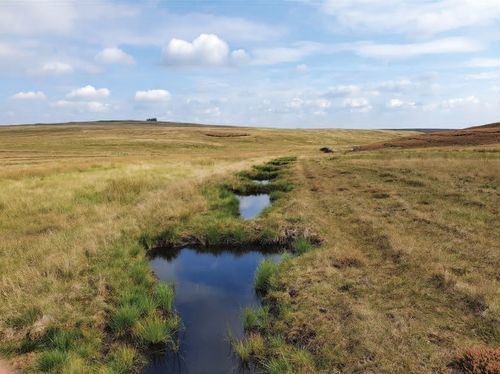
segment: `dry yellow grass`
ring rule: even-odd
[[[284,291],[275,295],[290,304],[291,311],[288,319],[273,332],[284,334],[289,342],[302,346],[313,353],[319,372],[447,372],[449,364],[467,348],[477,346],[499,347],[500,341],[500,304],[498,267],[500,263],[500,149],[497,145],[480,148],[431,149],[408,151],[389,151],[306,158],[301,159],[295,173],[295,181],[300,187],[292,193],[295,197],[289,202],[289,211],[301,212],[308,223],[319,229],[325,240],[321,248],[293,260],[282,273]]]
[[[382,131],[237,129],[249,136],[220,136],[225,132],[233,135],[235,128],[181,127],[119,122],[115,123],[75,124],[64,126],[36,126],[0,127],[0,290],[0,349],[20,367],[33,367],[34,357],[11,349],[29,333],[48,324],[70,328],[81,323],[98,337],[97,356],[91,359],[98,362],[107,340],[103,331],[114,290],[131,275],[110,260],[110,248],[125,237],[134,240],[146,229],[158,230],[181,217],[205,210],[208,205],[198,187],[211,181],[220,181],[226,176],[272,157],[290,154],[310,156],[318,153],[318,148],[325,145],[343,148],[402,135],[396,132]],[[71,365],[82,365],[77,359]]]

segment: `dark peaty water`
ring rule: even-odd
[[[240,214],[242,218],[247,219],[252,219],[256,217],[263,209],[271,205],[270,196],[267,194],[260,194],[256,195],[243,196],[237,195],[240,205]]]
[[[176,287],[175,308],[183,321],[184,329],[181,335],[180,351],[176,354],[169,353],[157,358],[145,369],[143,373],[188,373],[192,374],[205,373],[227,373],[242,372],[238,361],[233,354],[228,339],[229,331],[234,338],[241,338],[244,333],[242,322],[242,311],[245,307],[259,304],[253,285],[255,269],[265,255],[257,251],[249,251],[237,253],[228,251],[208,252],[185,248],[177,251],[167,250],[168,256],[153,258],[150,263],[155,273],[161,280],[174,282]],[[277,260],[280,255],[272,255]]]

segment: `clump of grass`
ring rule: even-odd
[[[154,297],[156,304],[165,312],[171,312],[173,308],[173,302],[175,293],[173,284],[161,283],[156,286]]]
[[[127,373],[132,371],[135,365],[137,359],[138,353],[133,347],[127,346],[119,346],[112,349],[110,360],[110,365],[115,372],[120,373]]]
[[[135,287],[125,291],[122,295],[120,302],[121,305],[129,305],[135,307],[139,312],[140,316],[143,316],[154,313],[156,309],[156,304],[152,298],[147,294],[139,287]]]
[[[264,259],[259,265],[256,272],[255,277],[255,287],[256,291],[262,294],[266,294],[277,286],[277,279],[278,265],[269,259]]]
[[[34,306],[26,309],[13,318],[7,319],[6,323],[9,327],[16,328],[21,328],[25,326],[30,326],[42,316],[42,312],[40,308]]]
[[[54,349],[56,350],[51,350],[42,352],[38,358],[38,369],[42,372],[53,372],[58,370],[64,365],[68,358],[68,353],[58,349]]]
[[[160,316],[156,314],[152,314],[141,320],[137,323],[134,330],[135,334],[139,340],[146,344],[158,344],[166,342],[168,337],[167,332],[167,323],[165,319]]]
[[[313,246],[307,239],[303,238],[299,238],[293,245],[293,250],[297,255],[301,255],[308,252],[313,249]]]
[[[243,321],[244,329],[247,331],[261,330],[267,328],[269,325],[270,320],[269,311],[268,307],[249,307],[244,310],[243,317]]]
[[[118,336],[122,336],[129,332],[140,317],[140,311],[137,306],[133,305],[125,305],[118,308],[113,314],[110,320],[109,324],[112,331]]]
[[[243,364],[248,364],[253,360],[262,358],[265,352],[265,341],[263,337],[259,334],[250,334],[242,340],[238,340],[233,342],[232,346],[234,351],[237,355],[240,360]]]

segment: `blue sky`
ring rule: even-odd
[[[144,119],[152,116],[164,120],[257,126],[315,128],[319,127],[364,128],[461,127],[500,120],[500,0],[299,0],[295,1],[259,0],[183,1],[39,0],[0,0],[0,124],[109,119]]]

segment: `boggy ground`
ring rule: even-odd
[[[28,372],[131,372],[139,370],[144,361],[144,351],[157,341],[172,338],[179,323],[170,309],[171,293],[167,285],[159,287],[149,268],[141,240],[172,227],[199,228],[195,216],[212,216],[212,198],[219,190],[213,187],[233,182],[236,174],[276,157],[290,155],[308,156],[318,154],[318,146],[329,145],[341,149],[400,136],[404,133],[385,131],[243,129],[119,122],[105,123],[78,123],[54,126],[47,125],[0,127],[0,355],[12,365]],[[283,219],[281,208],[268,212],[265,219]],[[213,220],[216,229],[228,217]],[[291,212],[288,222],[297,222],[297,214]],[[176,225],[180,222],[191,223],[192,227]]]
[[[457,148],[351,153],[300,158],[296,166],[292,179],[297,188],[291,192],[286,212],[296,215],[320,232],[324,240],[321,246],[300,256],[286,259],[274,276],[273,284],[264,300],[267,310],[248,313],[249,334],[246,341],[236,347],[247,360],[259,361],[268,372],[323,372],[327,373],[348,372],[407,373],[464,371],[471,372],[497,373],[500,369],[500,307],[498,266],[500,262],[500,149],[498,145],[480,148]]]

